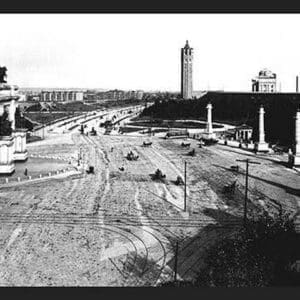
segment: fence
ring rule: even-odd
[[[0,184],[7,184],[12,183],[27,182],[31,180],[45,178],[53,177],[60,174],[64,174],[71,171],[78,171],[78,169],[74,167],[67,167],[67,168],[54,171],[50,172],[33,175],[31,175],[24,177],[15,177],[7,178],[9,177],[4,178],[0,178]]]

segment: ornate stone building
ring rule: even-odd
[[[192,99],[193,87],[192,83],[193,77],[193,50],[194,49],[189,46],[188,41],[186,41],[186,45],[181,50],[181,97],[184,99]]]
[[[28,158],[28,153],[26,147],[26,129],[16,128],[15,115],[17,106],[18,106],[17,102],[19,98],[18,92],[18,88],[16,86],[0,83],[0,118],[7,114],[7,119],[2,122],[9,122],[9,126],[10,130],[5,132],[0,131],[0,174],[10,174],[14,172],[15,168],[14,161],[24,161]]]
[[[254,79],[252,79],[252,92],[256,92],[271,93],[276,92],[276,83],[277,79],[276,78],[276,74],[267,69],[264,69],[260,71],[258,76]]]

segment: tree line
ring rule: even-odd
[[[191,119],[206,120],[207,113],[206,106],[210,102],[213,106],[213,121],[226,123],[236,125],[247,124],[253,128],[253,137],[256,141],[258,137],[258,115],[259,107],[263,104],[265,111],[265,125],[266,141],[272,143],[277,143],[291,147],[294,143],[295,137],[295,116],[296,112],[300,107],[300,94],[289,94],[277,93],[272,94],[236,93],[209,92],[199,99],[187,100],[171,100],[166,98],[162,100],[156,100],[154,105],[148,107],[143,111],[142,116],[165,119]]]

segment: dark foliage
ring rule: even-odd
[[[11,122],[8,119],[8,114],[5,110],[4,112],[0,117],[0,136],[10,136],[12,132]]]
[[[265,215],[255,220],[249,221],[246,229],[241,229],[232,236],[223,238],[208,249],[205,259],[205,267],[200,271],[196,280],[192,283],[186,283],[195,287],[260,287],[283,286],[293,286],[300,285],[300,274],[293,269],[293,265],[300,257],[300,246],[299,235],[295,231],[294,225],[292,221],[288,216],[278,217],[272,217]],[[177,283],[170,282],[162,286],[177,286]]]
[[[147,116],[155,118],[168,119],[183,119],[181,118],[191,119],[206,120],[206,106],[210,101],[213,106],[213,120],[217,122],[222,122],[236,125],[245,124],[252,126],[254,130],[253,134],[255,140],[257,140],[258,120],[258,111],[261,104],[263,104],[265,109],[265,121],[266,141],[273,143],[279,143],[290,147],[294,144],[295,126],[295,122],[294,117],[297,109],[300,105],[300,94],[270,94],[234,93],[209,92],[198,100],[156,100],[154,105],[145,109],[142,116]]]
[[[22,115],[19,108],[17,106],[15,114],[15,125],[16,129],[25,129],[32,130],[33,128],[33,124]]]
[[[28,107],[27,111],[30,112],[39,112],[41,109],[41,104],[39,103],[35,103],[37,104],[32,105],[29,107]]]

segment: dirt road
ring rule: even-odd
[[[95,166],[95,174],[84,174],[32,184],[10,187],[0,186],[0,218],[1,224],[0,243],[0,285],[5,286],[9,285],[38,286],[44,285],[85,286],[136,286],[153,285],[173,277],[175,241],[179,241],[178,276],[186,279],[194,277],[196,269],[203,264],[203,254],[208,245],[241,225],[244,185],[244,172],[234,173],[229,170],[231,165],[237,164],[236,159],[252,156],[249,152],[218,145],[199,149],[195,141],[190,141],[196,150],[196,157],[191,157],[186,155],[189,150],[181,147],[181,140],[165,140],[158,138],[151,138],[153,144],[149,147],[142,147],[144,138],[129,136],[85,136],[78,133],[70,133],[67,145],[61,137],[52,140],[50,149],[68,155],[75,155],[82,147],[86,164]],[[250,175],[250,195],[249,216],[262,208],[259,200],[267,201],[274,199],[281,201],[286,208],[293,210],[299,209],[299,175],[279,162],[266,156],[252,157],[263,165],[251,166]],[[183,176],[184,160],[188,161],[187,183],[189,217],[183,211],[184,187],[173,184],[177,176]],[[236,179],[238,183],[238,190],[230,197],[222,193],[222,187]],[[166,175],[166,183],[152,181],[150,176],[159,167]],[[138,161],[128,161],[125,157],[129,150],[135,151],[139,156]],[[47,145],[44,141],[44,146],[40,145],[32,151],[47,153]]]

